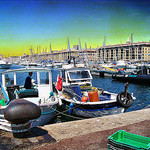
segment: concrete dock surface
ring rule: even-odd
[[[150,137],[150,109],[144,109],[142,110],[134,111],[121,114],[114,115],[101,117],[76,121],[60,123],[47,125],[43,126],[44,127],[33,128],[30,130],[30,134],[24,135],[22,137],[14,135],[11,133],[3,131],[0,132],[0,149],[22,149],[49,150],[47,149],[54,150],[103,150],[107,149],[107,147],[108,137],[119,130],[124,130],[128,132],[148,137]]]

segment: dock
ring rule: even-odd
[[[9,150],[14,149],[20,149],[31,150],[29,149],[42,150],[40,149],[47,150],[49,149],[54,150],[60,150],[58,149],[64,150],[68,149],[69,150],[75,150],[79,149],[86,150],[103,150],[107,149],[108,137],[119,130],[124,130],[131,133],[140,135],[150,137],[150,108],[145,109],[136,111],[128,112],[120,114],[101,117],[82,120],[53,124],[46,125],[42,127],[32,128],[29,133],[25,134],[23,137],[19,135],[14,135],[11,133],[0,130],[0,139],[1,143],[0,145],[0,149],[5,149]]]

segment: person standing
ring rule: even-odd
[[[24,88],[29,89],[31,89],[32,85],[31,79],[32,81],[31,77],[33,73],[31,72],[29,72],[29,76],[27,77],[25,81]]]

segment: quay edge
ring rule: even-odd
[[[131,133],[140,135],[148,137],[150,137],[150,109],[144,109],[142,110],[134,111],[120,114],[102,117],[96,118],[88,119],[77,121],[68,122],[49,125],[42,127],[43,129],[48,131],[48,134],[52,136],[56,141],[55,143],[51,144],[47,144],[35,149],[59,149],[63,150],[70,149],[94,150],[101,149],[107,149],[107,138],[111,135],[119,130],[124,130]]]
[[[12,133],[7,132],[0,130],[0,139],[1,143],[0,145],[0,149],[17,150],[23,149],[24,150],[31,150],[29,149],[36,150],[67,150],[88,150],[103,150],[107,149],[107,147],[108,137],[119,130],[124,130],[131,133],[140,135],[148,137],[150,137],[150,108],[146,108],[148,109],[145,109],[114,115],[107,116],[76,121],[68,122],[53,124],[46,125],[42,127],[36,128],[32,128],[30,132],[31,132],[31,134],[26,136],[23,138],[18,137],[14,137]]]

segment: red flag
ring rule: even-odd
[[[62,79],[63,78],[59,77],[59,74],[58,76],[56,88],[58,90],[62,90]]]

